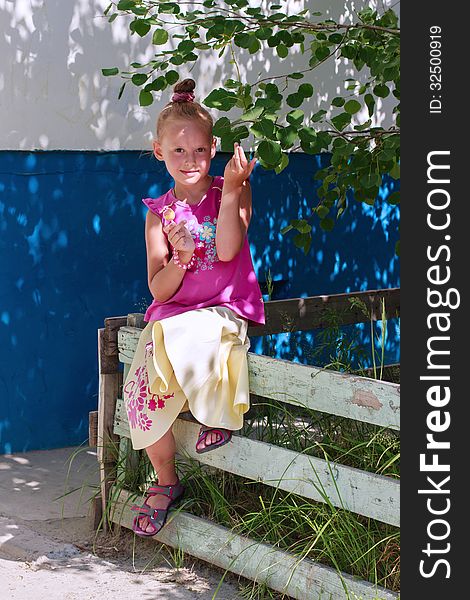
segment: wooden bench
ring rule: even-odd
[[[184,456],[219,469],[320,502],[327,500],[333,505],[399,527],[399,480],[353,468],[238,435],[222,451],[198,455],[193,448],[199,426],[195,420],[181,415],[173,426],[177,447],[177,456]],[[351,598],[391,600],[398,598],[397,594],[308,559],[302,560],[271,545],[241,536],[208,520],[181,511],[175,515],[154,539],[218,566],[257,581],[297,599],[328,598],[332,600]],[[101,505],[106,526],[117,524],[131,528],[133,516],[130,505],[143,499],[115,484],[135,462],[135,452],[131,449],[129,428],[122,399],[122,381],[127,375],[144,322],[141,313],[105,319],[105,328],[98,330],[99,381],[99,405],[97,413],[90,413],[90,445],[97,445],[101,476]],[[249,353],[248,357],[250,394],[392,429],[399,430],[400,397],[398,384],[371,379]],[[367,318],[360,309],[345,311],[351,297],[360,298],[367,305],[374,320],[381,319],[381,300],[385,299],[387,318],[399,316],[399,288],[266,302],[266,326],[249,327],[249,337],[279,333],[287,331],[306,331],[327,326],[326,310],[342,311],[344,324],[365,322]]]

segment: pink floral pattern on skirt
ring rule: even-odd
[[[146,365],[141,365],[135,370],[134,377],[127,382],[124,388],[124,391],[127,397],[126,408],[130,427],[134,429],[139,428],[144,431],[150,430],[153,420],[143,411],[149,411],[154,412],[165,407],[165,400],[174,397],[174,393],[165,395],[161,397],[157,394],[152,394],[149,388],[148,375]],[[149,342],[146,346],[145,351],[145,360],[150,359],[153,355],[153,343]]]

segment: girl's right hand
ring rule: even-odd
[[[195,248],[195,244],[190,232],[185,225],[187,221],[183,220],[179,223],[171,222],[162,229],[168,235],[168,239],[172,247],[180,253],[188,253],[188,256],[194,252]]]

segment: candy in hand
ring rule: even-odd
[[[165,220],[169,221],[173,221],[175,217],[175,213],[170,207],[166,207],[163,213],[163,216]]]

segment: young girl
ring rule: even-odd
[[[142,536],[155,535],[165,524],[169,507],[185,493],[175,470],[175,444],[172,425],[180,412],[190,410],[201,425],[195,451],[199,453],[219,448],[230,441],[233,430],[242,429],[244,413],[249,409],[247,354],[249,346],[247,331],[248,323],[265,323],[262,297],[253,267],[247,236],[252,210],[249,178],[257,159],[248,161],[240,145],[235,144],[233,156],[226,166],[223,177],[209,175],[211,161],[216,151],[216,141],[212,134],[213,120],[209,112],[194,100],[195,81],[187,78],[175,86],[172,101],[160,112],[153,149],[155,157],[164,163],[174,182],[174,187],[157,199],[148,198],[143,200],[148,209],[145,228],[149,288],[154,299],[145,316],[146,326],[142,332],[132,364],[124,385],[124,396],[134,449],[145,449],[158,477],[158,485],[151,486],[141,507],[135,506],[134,532]]]

